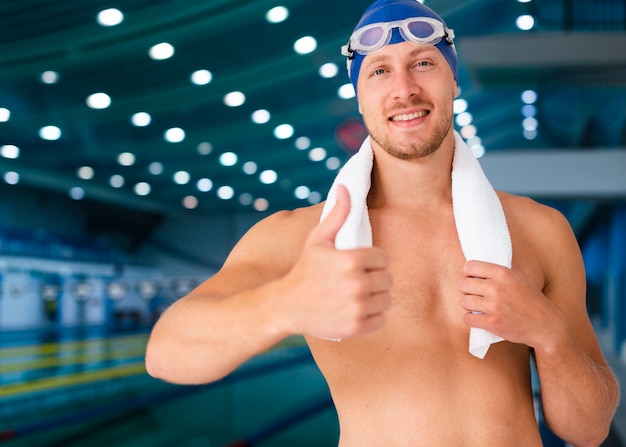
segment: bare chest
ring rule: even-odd
[[[397,220],[393,222],[377,222],[373,219],[374,233],[374,244],[384,249],[389,261],[389,267],[393,280],[392,293],[393,305],[388,317],[394,323],[387,326],[399,330],[407,329],[405,325],[413,326],[411,333],[416,333],[416,327],[433,334],[433,330],[448,334],[452,328],[465,333],[467,329],[462,321],[464,311],[460,304],[460,292],[458,286],[465,260],[460,246],[453,219],[447,219],[434,222],[423,222],[416,220]]]

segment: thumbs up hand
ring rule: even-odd
[[[380,328],[384,323],[384,312],[392,305],[389,291],[391,284],[391,276],[387,269],[387,261],[384,252],[379,248],[375,247],[341,250],[335,249],[335,238],[350,212],[350,197],[346,187],[340,186],[337,191],[337,201],[335,207],[321,223],[310,232],[299,259],[285,278],[285,284],[292,290],[287,295],[290,302],[286,304],[287,311],[286,315],[292,327],[292,332],[329,339],[344,339],[368,333]]]

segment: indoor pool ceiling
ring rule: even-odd
[[[203,215],[299,207],[321,200],[336,171],[364,136],[355,98],[342,98],[337,94],[348,81],[340,50],[369,0],[186,0],[10,0],[0,2],[0,170],[6,184],[36,193],[70,195],[90,206],[102,204],[164,216],[191,213]],[[606,1],[426,0],[456,32],[460,63],[459,86],[482,146],[488,151],[610,147],[626,147],[626,52],[623,41],[626,18],[625,1]],[[121,24],[101,26],[96,19],[101,10],[114,7],[124,14]],[[148,51],[159,43],[169,43],[175,52],[168,59],[152,60]],[[315,38],[315,51],[298,55],[293,44],[305,36]],[[106,108],[90,108],[86,101],[93,93],[105,93],[111,102]],[[270,23],[265,16],[275,6],[285,6],[289,16],[277,23]],[[525,32],[515,25],[520,14],[534,16],[534,26]],[[225,94],[242,92],[246,101],[235,107],[225,105]],[[537,93],[524,112],[530,120],[524,121],[522,91],[531,89]],[[59,132],[56,139],[43,139],[39,132],[45,128]],[[150,117],[148,125],[132,125],[132,117]],[[331,69],[330,77],[320,76],[320,67]],[[200,83],[190,81],[196,71]]]

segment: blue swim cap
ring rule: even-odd
[[[426,17],[434,19],[441,22],[445,27],[445,22],[439,15],[429,8],[415,0],[377,0],[368,7],[355,28],[353,32],[355,32],[364,26],[376,23],[383,23],[418,17]],[[450,66],[456,81],[458,78],[458,64],[456,50],[453,44],[448,43],[445,39],[441,39],[435,46],[442,54]],[[348,72],[356,93],[360,67],[365,56],[354,51],[353,58],[348,60]],[[394,27],[389,45],[406,41],[401,35],[397,28]]]

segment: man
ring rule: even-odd
[[[355,205],[346,187],[337,185],[335,206],[321,222],[322,204],[289,212],[280,212],[258,223],[241,239],[217,274],[168,309],[156,324],[148,346],[146,360],[149,374],[172,382],[192,384],[215,381],[292,334],[303,334],[330,388],[340,420],[340,446],[541,446],[530,387],[530,355],[534,356],[541,383],[544,414],[553,432],[575,446],[598,446],[606,436],[619,398],[618,386],[603,357],[585,309],[585,273],[577,243],[565,219],[555,211],[528,199],[497,192],[512,244],[512,267],[465,258],[456,228],[451,179],[455,143],[452,104],[458,92],[453,34],[437,14],[414,0],[378,0],[365,13],[344,51],[351,58],[350,74],[370,137],[374,159],[367,205],[373,245],[341,250],[335,247],[336,237]],[[506,340],[491,346],[483,359],[471,355],[467,348],[469,327],[483,329]]]

